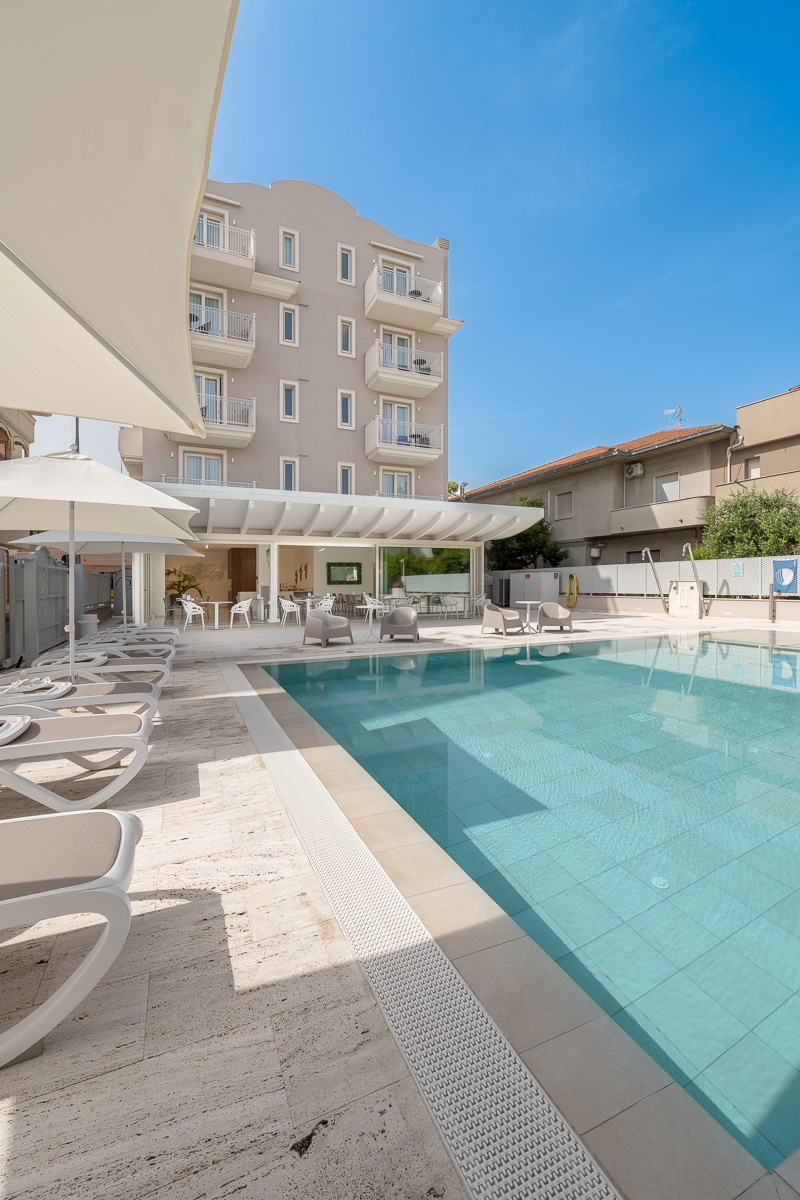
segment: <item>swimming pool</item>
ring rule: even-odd
[[[800,702],[796,692],[800,643],[765,635],[764,643],[692,634],[617,641],[387,656],[268,666],[267,670],[591,996],[766,1167],[772,1168],[800,1145],[800,853]]]

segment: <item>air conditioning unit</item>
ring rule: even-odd
[[[630,463],[625,466],[625,478],[634,478],[643,476],[645,471],[644,464],[640,462],[633,462],[635,463]]]

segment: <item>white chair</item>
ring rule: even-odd
[[[50,918],[76,914],[95,913],[105,920],[105,928],[85,959],[47,999],[0,1035],[0,1067],[41,1054],[43,1038],[76,1008],[108,972],[125,943],[131,920],[131,908],[127,893],[133,872],[135,847],[142,834],[142,822],[132,813],[110,811],[49,814],[0,821],[0,930],[31,927]]]
[[[284,626],[289,615],[294,613],[298,625],[301,625],[301,613],[300,606],[296,602],[287,600],[283,597],[279,597],[279,601],[282,613],[280,625]]]
[[[453,595],[449,595],[440,597],[440,603],[444,611],[444,620],[452,613],[456,619],[458,619],[459,607],[462,601],[462,597]]]
[[[191,600],[183,599],[182,602],[186,618],[184,629],[192,622],[194,616],[199,616],[204,630],[205,630],[205,613],[203,607]]]
[[[327,596],[311,609],[312,612],[317,613],[322,611],[332,615],[333,605],[334,607],[335,597],[331,596]]]
[[[482,613],[487,599],[485,592],[471,597],[469,604],[472,615],[475,616]]]
[[[246,621],[248,629],[250,628],[249,613],[250,606],[252,602],[252,598],[248,598],[233,605],[230,611],[230,628],[233,628],[234,616],[238,614],[243,615]]]

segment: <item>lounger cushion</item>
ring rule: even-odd
[[[69,813],[70,820],[60,821],[47,818],[21,822],[12,821],[0,822],[0,861],[2,868],[0,879],[0,901],[67,887],[83,885],[101,877],[109,871],[117,857],[121,835],[120,824],[114,814],[94,811]]]
[[[142,729],[142,722],[140,717],[134,714],[93,714],[84,716],[58,716],[39,720],[33,719],[27,729],[13,742],[13,748],[28,744],[32,748],[67,739],[77,742],[83,739],[120,735],[131,736],[139,734]],[[76,746],[76,752],[81,752],[81,747]]]

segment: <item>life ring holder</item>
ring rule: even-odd
[[[565,603],[568,608],[573,608],[576,606],[578,597],[578,582],[577,577],[574,573],[570,573],[568,577],[565,599]]]

